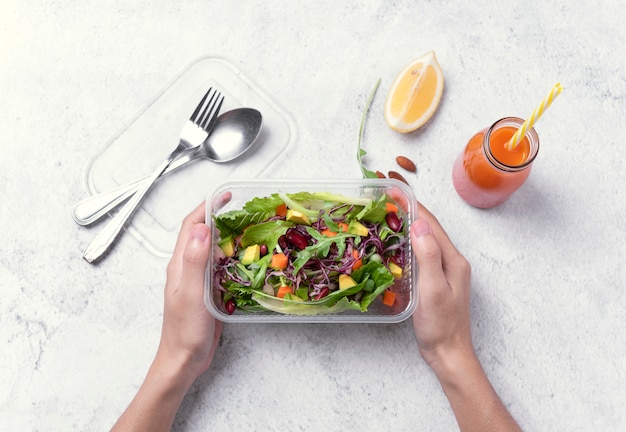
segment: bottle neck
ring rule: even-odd
[[[490,127],[486,131],[484,135],[482,144],[483,152],[487,161],[495,168],[501,171],[508,172],[516,172],[524,170],[531,166],[538,153],[539,147],[539,140],[537,132],[534,128],[529,129],[524,137],[528,140],[529,149],[527,155],[523,158],[521,162],[517,164],[507,163],[496,156],[492,148],[492,140],[497,131],[504,128],[509,128],[518,129],[523,123],[523,119],[515,117],[507,117],[497,121]]]

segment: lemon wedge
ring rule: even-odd
[[[414,131],[426,123],[435,112],[440,102],[444,86],[444,80],[441,68],[436,58],[434,51],[430,51],[407,65],[398,75],[393,82],[386,101],[384,114],[387,124],[396,131],[404,133]]]

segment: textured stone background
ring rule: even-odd
[[[227,57],[289,112],[298,128],[295,142],[270,175],[276,177],[360,177],[355,156],[359,122],[367,98],[378,77],[383,79],[369,116],[364,141],[367,166],[385,171],[395,168],[394,155],[405,154],[417,162],[418,174],[407,176],[419,199],[436,214],[473,267],[473,332],[476,349],[495,388],[525,430],[625,430],[625,374],[625,198],[626,26],[626,4],[618,1],[599,5],[583,1],[426,1],[294,2],[286,0],[250,1],[43,1],[5,0],[0,7],[0,366],[0,430],[107,430],[138,389],[155,351],[160,332],[165,261],[150,254],[132,236],[124,236],[109,257],[96,267],[82,261],[81,253],[98,230],[76,226],[69,215],[73,205],[88,194],[84,184],[85,167],[92,156],[194,58],[207,54]],[[212,369],[193,386],[177,417],[174,430],[411,430],[450,431],[457,426],[434,376],[419,357],[410,321],[397,325],[227,325]],[[483,211],[466,206],[457,196],[449,179],[453,160],[473,133],[505,115],[527,116],[557,80],[565,85],[565,91],[536,126],[543,145],[529,181],[510,201],[495,210]],[[447,86],[437,115],[418,132],[402,136],[388,129],[382,116],[384,98],[396,73],[411,60],[434,48],[444,72]]]

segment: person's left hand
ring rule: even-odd
[[[184,219],[173,255],[167,267],[167,280],[165,288],[164,315],[161,339],[157,353],[157,358],[162,357],[169,364],[185,368],[190,375],[190,379],[194,380],[209,368],[219,341],[222,329],[222,323],[216,320],[206,309],[203,298],[205,271],[211,247],[210,230],[205,223],[205,204],[203,203]]]

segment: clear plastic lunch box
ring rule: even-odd
[[[292,315],[269,311],[257,312],[248,312],[237,310],[232,314],[228,314],[222,300],[222,294],[214,282],[214,265],[223,254],[219,246],[219,233],[212,222],[213,217],[228,211],[241,209],[245,203],[256,197],[267,197],[274,193],[327,192],[352,197],[377,198],[386,193],[405,210],[405,220],[409,225],[417,218],[417,201],[411,188],[404,183],[391,179],[340,179],[334,180],[256,179],[254,180],[235,180],[222,183],[210,193],[207,199],[207,223],[212,229],[212,250],[206,272],[204,300],[207,308],[212,315],[224,322],[272,322],[276,323],[307,322],[336,323],[396,323],[407,319],[415,310],[417,303],[417,291],[416,287],[417,269],[409,244],[409,259],[400,279],[396,279],[391,289],[396,295],[394,305],[385,306],[380,299],[376,299],[365,312],[351,310],[330,314]]]

